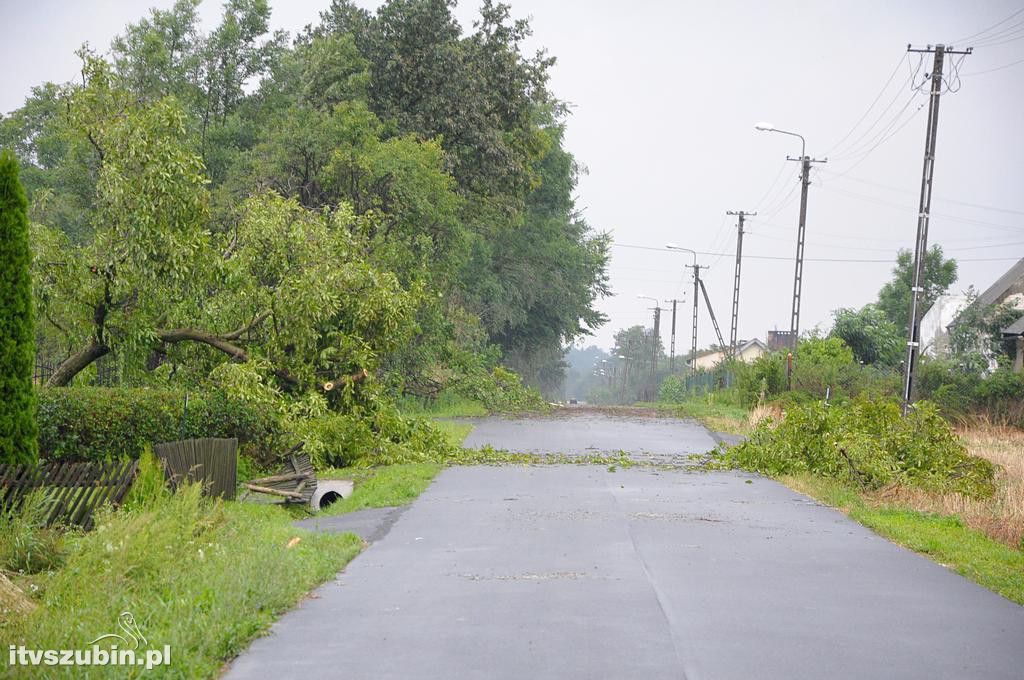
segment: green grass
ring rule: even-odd
[[[399,402],[399,409],[405,416],[420,416],[432,418],[479,417],[488,415],[488,411],[480,402],[460,396],[450,392],[442,392],[434,399],[428,400],[407,396],[402,398]]]
[[[323,478],[341,478],[354,480],[355,484],[353,494],[330,505],[320,514],[339,514],[369,508],[397,506],[409,503],[421,494],[444,467],[438,463],[409,463],[376,468],[343,468],[328,470],[318,474]]]
[[[461,447],[466,438],[475,427],[471,424],[440,420],[433,422],[434,427],[442,431],[449,442],[454,446]]]
[[[697,420],[713,431],[742,435],[750,434],[750,428],[748,424],[748,409],[741,406],[715,401],[712,394],[705,397],[697,397],[681,403],[651,402],[640,403],[636,405],[670,412],[677,417]]]
[[[892,505],[870,505],[854,490],[837,481],[804,474],[779,478],[784,484],[845,512],[852,518],[891,540],[947,566],[963,576],[1019,604],[1024,604],[1024,553],[987,537],[982,533],[964,526],[958,517],[920,512]]]
[[[217,676],[222,665],[243,650],[253,638],[264,632],[276,616],[297,604],[307,592],[334,575],[361,550],[362,542],[352,534],[318,534],[292,527],[292,516],[280,507],[232,502],[211,502],[200,497],[198,486],[170,494],[162,493],[120,511],[101,514],[93,532],[68,534],[63,542],[64,564],[51,572],[18,576],[15,580],[40,607],[27,616],[0,620],[0,645],[22,644],[35,649],[79,649],[100,635],[117,631],[118,614],[130,611],[152,648],[172,647],[172,665],[147,672],[146,677],[204,678]],[[14,677],[39,677],[116,678],[141,676],[142,669],[119,667],[21,667],[6,669]]]

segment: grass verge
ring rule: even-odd
[[[750,411],[744,407],[716,401],[710,396],[702,398],[698,397],[679,403],[667,403],[663,402],[641,403],[636,405],[664,411],[668,411],[677,417],[697,420],[710,430],[732,434],[743,435],[748,435],[752,429],[750,421]]]
[[[319,514],[340,514],[368,508],[397,506],[409,503],[421,494],[444,467],[439,463],[411,463],[374,468],[338,468],[325,471],[319,474],[323,478],[342,478],[354,480],[355,486],[352,495],[333,503]]]
[[[13,581],[39,605],[31,614],[0,618],[0,645],[21,644],[33,649],[85,649],[92,640],[107,633],[118,632],[118,615],[130,611],[151,648],[171,647],[171,664],[148,672],[146,676],[202,678],[216,676],[224,663],[239,653],[281,613],[295,606],[309,590],[330,578],[360,551],[363,543],[353,535],[317,534],[292,527],[292,515],[278,507],[243,503],[207,501],[196,486],[171,494],[161,492],[128,508],[99,515],[96,529],[88,533],[68,533],[63,537],[63,564],[43,573],[15,574]],[[83,678],[140,677],[144,667],[104,666],[78,667],[46,667],[14,666],[5,670],[12,677],[38,677],[41,671]]]
[[[443,391],[436,398],[429,400],[407,396],[402,398],[399,403],[399,408],[404,415],[411,416],[419,416],[431,418],[480,417],[488,415],[488,411],[480,402],[460,396],[451,392]]]
[[[885,537],[905,547],[927,556],[975,582],[998,593],[1019,604],[1024,605],[1024,553],[999,542],[968,526],[957,516],[919,511],[866,496],[840,482],[807,474],[781,476],[778,480],[791,488],[836,508]]]
[[[451,445],[457,447],[461,447],[466,438],[473,430],[474,426],[470,424],[443,420],[435,420],[432,425],[442,432]]]

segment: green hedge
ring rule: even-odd
[[[240,454],[268,462],[281,448],[283,434],[277,416],[268,410],[228,398],[221,393],[189,393],[187,416],[182,429],[184,392],[133,388],[69,387],[65,388],[45,388],[38,390],[39,451],[43,459],[98,460],[119,456],[138,457],[146,444],[195,437],[234,437],[239,439]]]

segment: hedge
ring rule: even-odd
[[[121,456],[138,457],[146,444],[195,437],[238,437],[240,454],[266,462],[282,450],[283,434],[279,421],[269,410],[231,399],[220,393],[189,393],[187,413],[183,428],[184,392],[135,388],[64,387],[38,389],[39,456],[49,460],[102,460]]]

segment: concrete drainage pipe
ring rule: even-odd
[[[350,480],[318,480],[316,490],[310,499],[310,509],[314,512],[321,510],[338,500],[349,497],[352,493],[354,488],[354,483]]]

